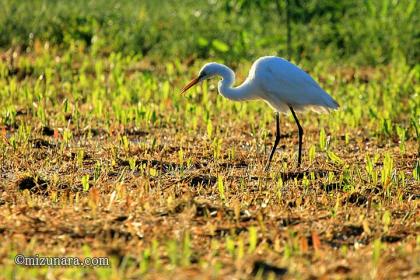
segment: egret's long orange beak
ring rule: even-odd
[[[195,78],[189,82],[186,86],[184,86],[181,92],[181,94],[185,92],[190,88],[198,83],[200,79],[198,78],[200,77],[197,77]]]

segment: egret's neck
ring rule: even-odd
[[[256,90],[254,85],[248,80],[239,86],[235,88],[233,87],[235,80],[235,74],[232,69],[222,64],[219,64],[218,74],[223,78],[218,84],[218,90],[221,95],[229,99],[236,101],[251,100],[256,98]]]

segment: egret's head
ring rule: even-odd
[[[204,65],[199,72],[198,76],[192,80],[182,89],[181,93],[185,92],[190,88],[195,85],[218,74],[219,65],[216,63],[212,62]]]

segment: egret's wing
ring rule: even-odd
[[[276,57],[269,57],[256,62],[255,69],[255,78],[259,83],[260,87],[266,96],[268,102],[282,102],[299,110],[306,107],[317,110],[317,107],[331,108],[334,109],[338,107],[337,102],[324,91],[313,78],[300,68],[286,60]]]

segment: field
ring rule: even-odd
[[[280,116],[282,138],[269,172],[264,167],[275,137],[274,112],[262,101],[235,103],[217,95],[216,80],[206,82],[181,95],[180,90],[207,61],[224,62],[236,71],[237,84],[245,79],[252,62],[258,56],[272,54],[287,56],[286,27],[271,29],[284,19],[284,14],[276,18],[278,11],[286,9],[285,2],[255,1],[203,1],[201,6],[194,1],[169,1],[158,8],[151,1],[136,5],[131,1],[108,1],[88,1],[86,8],[80,0],[71,6],[59,1],[3,1],[0,20],[0,248],[0,279],[292,279],[420,279],[419,197],[420,193],[419,129],[420,123],[420,75],[418,30],[419,8],[417,1],[365,1],[365,28],[354,29],[358,22],[346,0],[339,7],[321,6],[324,10],[318,14],[311,4],[292,10],[291,59],[314,77],[340,103],[340,109],[329,114],[298,113],[304,131],[302,167],[297,167],[297,128],[290,114]],[[47,256],[110,257],[110,265],[106,267],[28,267],[16,265],[13,260],[17,254]],[[262,31],[257,22],[269,13],[273,18]],[[163,22],[164,15],[173,8],[175,13]],[[241,33],[238,22],[251,27]],[[307,26],[312,26],[319,37],[311,35]],[[329,21],[335,21],[336,30],[330,30]],[[339,22],[337,14],[344,14]],[[200,22],[206,18],[211,24]]]

